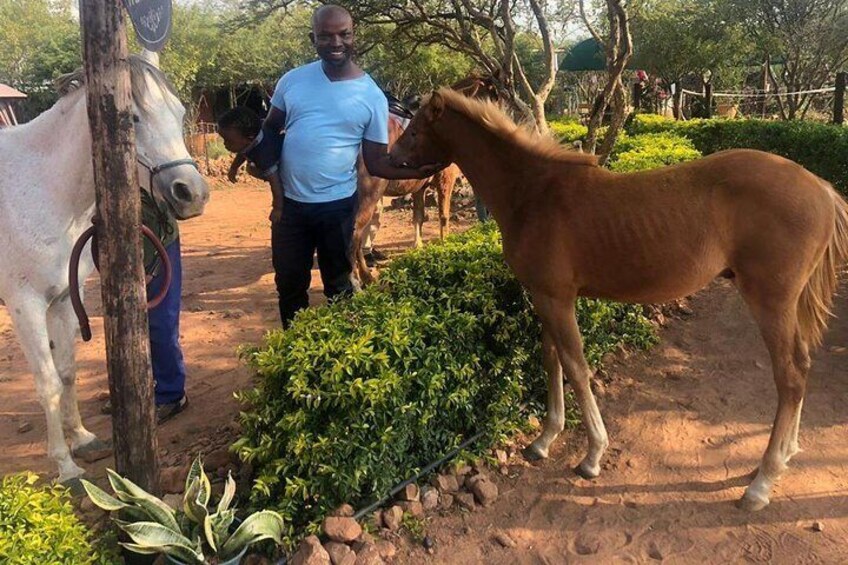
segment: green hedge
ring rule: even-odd
[[[91,535],[74,513],[67,490],[60,486],[35,486],[39,478],[33,474],[17,474],[4,477],[0,483],[0,563],[19,565],[89,565],[118,563],[118,556],[102,552],[92,544]]]
[[[628,133],[635,134],[670,132],[687,137],[701,153],[708,154],[731,148],[751,148],[770,152],[792,159],[833,184],[844,194],[848,194],[848,128],[807,121],[786,121],[706,119],[698,119],[686,121],[676,121],[655,115],[637,115],[628,126]]]
[[[702,156],[689,139],[673,133],[663,132],[621,137],[616,143],[609,164],[611,170],[619,172],[630,172],[656,168],[696,159]]]
[[[559,120],[551,120],[547,123],[551,132],[561,143],[571,143],[575,141],[584,139],[588,132],[588,128],[577,121]]]
[[[252,503],[281,511],[289,528],[289,542],[306,529],[311,532],[327,511],[346,501],[358,506],[384,495],[390,488],[479,431],[487,435],[479,448],[511,435],[526,423],[527,413],[544,401],[545,381],[541,365],[540,328],[526,295],[503,261],[499,234],[493,225],[485,225],[397,258],[382,274],[381,283],[345,301],[300,312],[289,330],[270,332],[262,345],[243,354],[257,374],[257,387],[239,395],[247,407],[242,416],[243,436],[235,445],[243,459],[253,462],[257,476],[252,493]],[[640,307],[581,299],[578,313],[589,361],[596,366],[604,354],[623,343],[645,347],[656,338]]]

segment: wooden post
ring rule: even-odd
[[[844,112],[845,100],[846,82],[848,82],[848,73],[844,71],[837,73],[836,80],[834,98],[833,123],[839,125],[844,124]]]
[[[97,207],[100,217],[99,246],[107,362],[112,409],[113,436],[116,470],[146,490],[158,494],[157,447],[152,377],[150,368],[148,327],[142,253],[139,237],[141,214],[127,48],[124,14],[120,0],[80,0],[80,8],[89,120],[91,135]]]

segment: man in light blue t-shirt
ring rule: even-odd
[[[329,300],[352,292],[350,250],[356,210],[357,160],[361,150],[364,162],[371,175],[389,179],[428,178],[444,166],[439,164],[427,165],[418,169],[400,168],[392,165],[388,158],[388,103],[386,97],[370,76],[354,63],[354,35],[352,18],[345,9],[334,5],[325,5],[314,11],[310,38],[321,60],[288,71],[277,83],[266,125],[285,132],[280,169],[285,196],[282,208],[273,215],[281,220],[272,224],[272,251],[281,320],[285,328],[298,310],[307,307],[313,255],[316,251],[325,294]]]

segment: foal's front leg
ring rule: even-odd
[[[534,304],[546,330],[550,333],[566,375],[573,388],[581,411],[582,419],[588,435],[588,452],[575,471],[584,478],[594,478],[600,474],[600,460],[609,444],[607,433],[601,416],[590,386],[590,380],[592,373],[583,353],[583,347],[575,312],[576,296],[566,301],[546,297],[540,298],[534,297]]]

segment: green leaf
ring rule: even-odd
[[[208,504],[211,493],[211,485],[209,480],[203,469],[201,458],[199,456],[194,459],[186,479],[185,489],[186,493],[195,480],[199,480],[201,487],[201,499],[199,502],[204,506]]]
[[[87,494],[93,503],[100,508],[107,511],[116,511],[127,507],[128,505],[116,499],[95,485],[84,479],[80,480]]]
[[[282,535],[284,523],[282,518],[277,512],[265,510],[255,513],[246,518],[224,545],[220,552],[220,559],[230,558],[238,553],[244,548],[264,539],[271,539],[280,544]]]
[[[236,484],[230,471],[228,476],[222,496],[217,506],[217,513],[221,513],[223,511],[228,509],[236,493]]]
[[[123,531],[125,531],[135,543],[143,547],[156,548],[160,551],[177,557],[188,562],[196,561],[204,562],[204,555],[193,548],[191,540],[182,535],[154,522],[138,522],[122,526]]]
[[[217,551],[216,535],[213,529],[213,521],[211,516],[207,515],[204,519],[203,524],[204,535],[207,543],[211,547],[213,551]]]

